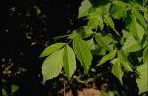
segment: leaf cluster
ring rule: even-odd
[[[137,83],[139,88],[139,94],[143,92],[148,91],[147,81],[148,77],[147,73],[148,73],[147,67],[148,61],[148,33],[147,29],[148,17],[147,7],[148,0],[142,0],[139,3],[138,0],[102,0],[104,1],[98,0],[84,0],[79,8],[79,19],[84,17],[88,17],[88,22],[86,26],[82,26],[79,28],[73,30],[72,33],[67,36],[68,42],[56,43],[49,46],[43,51],[40,57],[48,56],[43,63],[42,70],[43,77],[43,81],[57,77],[60,73],[63,67],[66,76],[71,79],[75,72],[79,61],[84,70],[84,74],[89,74],[93,61],[95,56],[100,56],[97,61],[97,64],[93,64],[97,67],[101,66],[109,62],[112,66],[111,72],[115,77],[119,79],[119,80],[122,85],[122,79],[125,72],[136,72],[140,75],[137,79]],[[121,32],[117,31],[119,26],[114,21],[119,20],[123,22],[123,26],[121,26]],[[116,38],[117,35],[120,38]],[[113,33],[112,35],[111,30]]]

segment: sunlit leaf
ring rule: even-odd
[[[113,29],[115,29],[115,26],[113,21],[111,17],[107,15],[104,15],[104,19],[105,23]]]
[[[113,75],[115,75],[120,81],[122,85],[122,80],[123,74],[122,67],[118,59],[116,59],[118,58],[114,59],[110,62],[113,64],[112,71]]]
[[[74,52],[72,48],[68,45],[67,44],[64,48],[64,53],[63,57],[64,65],[64,69],[68,78],[70,79],[74,73],[76,69],[76,60]]]
[[[103,29],[104,25],[102,17],[100,10],[96,10],[98,11],[95,11],[89,14],[88,18],[88,22],[87,26],[92,29],[97,29],[98,27],[99,26],[101,30]]]
[[[112,5],[111,8],[110,14],[116,19],[120,19],[124,17],[126,15],[126,11],[127,11],[125,6],[121,5]]]
[[[131,64],[126,56],[122,51],[118,51],[118,55],[119,61],[124,68],[128,71],[133,71],[131,67]]]
[[[112,51],[114,46],[114,41],[112,37],[108,35],[104,34],[96,33],[95,35],[95,39],[97,43],[97,45],[103,48],[104,48],[109,51]]]
[[[123,50],[125,54],[129,52],[135,52],[141,49],[141,46],[138,41],[136,41],[134,37],[130,35],[129,35],[124,44],[122,47],[122,51]]]
[[[61,48],[66,44],[64,43],[57,43],[53,44],[44,49],[45,50],[41,53],[40,57],[43,57],[51,55],[53,53]]]
[[[138,22],[146,29],[147,27],[147,25],[144,17],[140,12],[135,9],[133,10],[133,14]]]
[[[145,32],[144,28],[136,21],[136,18],[133,14],[130,18],[132,19],[128,21],[132,21],[128,23],[130,24],[127,25],[127,29],[132,33],[136,40],[141,41]]]
[[[63,51],[65,50],[62,49],[60,50],[59,50],[55,52],[48,57],[47,57],[43,63],[42,67],[43,81],[44,82],[49,79],[51,79],[58,76],[61,71],[63,64]]]
[[[84,2],[83,0],[79,9],[79,16],[78,17],[80,18],[88,15],[89,11],[89,10],[92,6],[91,2],[88,0],[84,0]]]
[[[104,56],[103,57],[100,61],[98,65],[99,66],[105,63],[106,61],[111,60],[116,56],[116,54],[117,50],[114,50],[108,54]]]
[[[78,59],[84,68],[85,74],[87,74],[91,65],[92,59],[92,55],[90,51],[89,47],[86,42],[79,37],[80,36],[75,36],[74,40],[73,41],[73,48],[76,55]]]
[[[139,94],[140,94],[144,92],[148,91],[148,63],[138,66],[137,71],[138,69],[139,74],[139,78],[137,78],[137,81],[136,79],[138,86],[139,90]]]
[[[144,54],[143,57],[143,62],[146,64],[148,64],[148,46],[147,46],[144,51],[143,54]]]
[[[147,7],[145,8],[144,9],[144,17],[147,22],[148,22],[148,11]]]

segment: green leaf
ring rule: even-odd
[[[98,19],[98,23],[101,30],[103,30],[104,26],[104,24],[102,16],[99,16]]]
[[[3,87],[2,90],[2,96],[8,96],[6,91]]]
[[[111,3],[113,4],[121,6],[127,6],[128,8],[129,5],[130,4],[123,1],[117,0],[115,0]]]
[[[127,11],[125,6],[121,5],[117,5],[113,4],[111,7],[110,13],[115,19],[119,19],[123,18],[126,14],[126,10]]]
[[[136,40],[141,41],[145,32],[144,28],[137,22],[135,17],[133,14],[131,18],[130,16],[131,20],[131,21],[128,25],[127,23],[127,28],[132,34]]]
[[[79,14],[78,18],[80,18],[88,15],[89,11],[89,10],[92,6],[91,2],[88,0],[83,0],[80,7],[79,8]]]
[[[98,16],[97,15],[93,15],[91,14],[88,18],[89,22],[88,20],[88,25],[87,26],[91,29],[97,29],[99,24],[98,20]]]
[[[142,65],[140,65],[137,69],[137,70],[139,73],[139,78],[137,78],[136,82],[137,80],[137,84],[139,89],[139,94],[143,93],[144,92],[148,91],[148,69],[147,71],[148,67],[148,64],[147,66],[148,63],[146,63]]]
[[[93,38],[91,39],[86,41],[87,44],[90,50],[95,50],[96,46],[94,42]]]
[[[66,44],[64,43],[57,43],[53,44],[44,49],[45,50],[41,53],[40,57],[43,57],[51,55],[53,53],[61,48]]]
[[[73,31],[73,32],[77,33],[80,37],[85,38],[92,36],[93,32],[88,26],[85,26],[81,27]]]
[[[143,57],[143,62],[146,64],[148,64],[148,46],[147,46],[144,51],[143,54],[144,54]]]
[[[76,60],[74,52],[72,48],[68,45],[67,44],[64,48],[64,53],[63,57],[64,65],[64,69],[68,78],[70,79],[74,73],[76,69]]]
[[[108,26],[109,26],[113,29],[115,29],[114,23],[112,19],[109,15],[104,15],[104,20],[107,25]]]
[[[103,48],[104,48],[109,51],[112,51],[114,46],[114,41],[112,37],[106,34],[104,34],[96,33],[95,35],[95,39],[97,43],[97,45]]]
[[[99,13],[101,13],[100,10],[97,10],[89,14],[88,18],[88,22],[87,26],[91,29],[97,29],[98,27],[99,26],[101,30],[103,29],[104,25],[102,17],[103,16]]]
[[[144,17],[147,23],[148,21],[148,5],[145,9],[144,7]]]
[[[112,60],[111,63],[113,64],[112,71],[113,75],[116,76],[120,81],[122,85],[122,78],[124,73],[122,69],[122,67],[118,59],[116,58]]]
[[[59,50],[55,52],[48,57],[47,57],[43,63],[42,67],[43,81],[44,82],[49,79],[51,79],[58,76],[61,71],[63,64],[64,66],[63,61],[63,51],[65,50],[62,49],[60,50]]]
[[[133,10],[133,14],[138,22],[146,29],[147,29],[147,24],[144,17],[140,12],[135,9]]]
[[[12,84],[11,87],[12,94],[13,93],[15,93],[19,88],[19,86],[17,85]]]
[[[103,57],[100,61],[98,65],[99,66],[105,63],[106,61],[111,60],[116,56],[116,54],[117,50],[113,50],[113,51]]]
[[[122,49],[124,52],[126,54],[130,52],[135,52],[141,49],[141,44],[140,46],[139,41],[138,43],[132,35],[129,35],[124,44],[122,48]]]
[[[101,90],[101,95],[99,96],[116,96],[113,91],[109,91]]]
[[[76,55],[81,64],[84,68],[85,74],[87,74],[91,65],[92,59],[92,55],[90,51],[89,47],[86,42],[87,41],[82,40],[79,36],[75,36],[74,40],[73,41],[73,48]]]
[[[119,61],[124,68],[128,71],[133,71],[131,67],[131,64],[126,56],[122,51],[118,51],[118,55]]]

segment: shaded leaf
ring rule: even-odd
[[[60,50],[59,50],[55,52],[48,57],[47,57],[43,63],[42,67],[43,81],[44,82],[49,79],[51,79],[58,76],[61,71],[63,63],[63,51],[65,50],[62,49]]]
[[[45,50],[41,53],[40,57],[43,57],[51,55],[53,53],[61,48],[66,44],[64,43],[57,43],[53,44],[44,49]]]
[[[75,32],[81,37],[84,39],[84,38],[88,38],[88,37],[92,36],[93,32],[88,26],[85,26],[81,27],[73,31]]]
[[[70,79],[74,73],[76,69],[76,60],[74,52],[72,48],[68,45],[67,44],[64,48],[64,53],[63,57],[64,65],[64,69],[68,78]]]
[[[11,87],[12,94],[13,93],[15,93],[19,88],[19,86],[17,85],[12,84]]]
[[[112,91],[103,91],[105,90],[101,91],[101,96],[115,96],[114,92]]]
[[[8,96],[6,91],[3,87],[2,90],[2,96]]]

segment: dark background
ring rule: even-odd
[[[80,5],[81,0],[1,0],[0,3],[1,11],[0,18],[1,16],[0,25],[0,47],[1,64],[7,66],[5,67],[11,66],[10,70],[12,71],[10,75],[1,74],[2,78],[4,78],[8,83],[12,84],[16,84],[20,86],[20,88],[17,94],[15,95],[20,96],[47,96],[48,91],[46,87],[41,84],[42,80],[41,69],[42,62],[43,60],[39,58],[40,53],[41,53],[46,46],[55,42],[53,39],[54,36],[58,36],[64,34],[73,28],[74,24],[74,23],[78,21],[76,20],[78,12],[78,8]],[[22,74],[16,74],[19,69],[20,68],[24,67],[27,71],[23,72],[20,73]],[[38,7],[38,8],[41,12],[38,16],[37,11],[34,6]],[[3,67],[2,72],[4,69]]]

